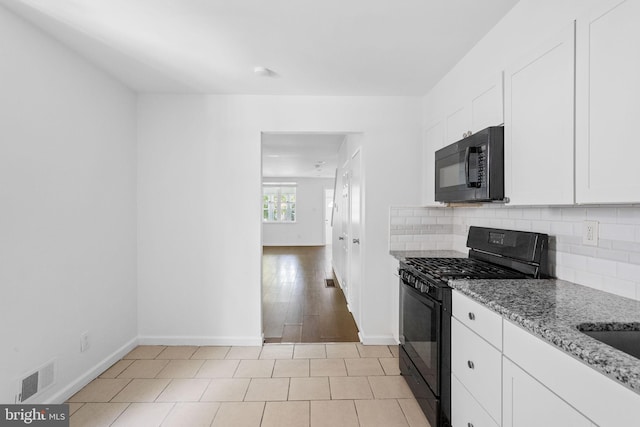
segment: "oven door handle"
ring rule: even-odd
[[[405,292],[411,293],[413,297],[417,299],[422,303],[431,307],[438,306],[442,306],[442,302],[436,299],[430,295],[423,293],[416,289],[412,285],[408,283],[403,279],[401,280],[406,287]]]

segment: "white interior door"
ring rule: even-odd
[[[350,188],[350,214],[349,269],[349,299],[351,310],[357,325],[361,325],[360,316],[361,276],[361,174],[361,155],[359,149],[354,155],[351,161]]]
[[[331,189],[324,189],[324,202],[325,212],[324,216],[325,226],[325,245],[329,245],[332,244],[332,237],[333,229],[331,221],[332,217],[333,209],[333,203],[334,191]]]
[[[349,274],[350,263],[349,265],[350,247],[349,241],[350,225],[350,175],[348,171],[342,175],[342,191],[341,196],[342,202],[341,204],[342,208],[340,212],[340,232],[339,241],[341,250],[340,263],[340,269],[342,276],[341,286],[342,288],[348,303],[350,303],[350,294],[349,283],[350,279]]]

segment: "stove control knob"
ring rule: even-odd
[[[429,287],[429,285],[427,284],[422,284],[420,287],[420,291],[423,293],[428,293]]]
[[[469,312],[468,315],[469,319],[473,321],[474,319],[475,321],[475,314],[473,312]]]

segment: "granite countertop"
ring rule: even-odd
[[[521,279],[519,280],[457,280],[448,282],[455,289],[477,301],[577,359],[610,377],[634,391],[640,395],[640,359],[615,349],[580,332],[576,326],[586,324],[587,330],[626,329],[640,329],[640,302],[557,279],[541,280]]]
[[[407,258],[467,258],[469,254],[456,251],[448,250],[398,250],[396,251],[390,251],[390,255],[394,257],[400,261],[403,261]]]

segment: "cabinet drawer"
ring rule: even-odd
[[[454,318],[452,318],[451,368],[452,372],[475,398],[494,420],[501,420],[501,382],[502,354],[472,331]]]
[[[502,350],[502,317],[498,314],[485,307],[459,292],[454,290],[452,293],[452,315],[461,322],[497,348]]]
[[[499,424],[494,420],[489,415],[459,381],[455,375],[452,375],[451,382],[452,416],[451,422],[453,426],[468,427],[468,426],[479,427],[499,427]]]

